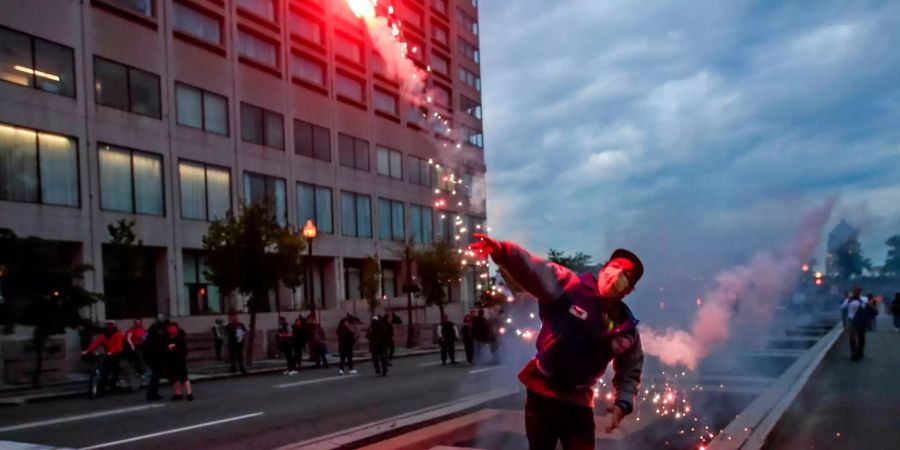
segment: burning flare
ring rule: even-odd
[[[370,0],[347,0],[347,4],[355,16],[358,18],[366,20],[373,18],[375,15],[375,7],[376,1]]]

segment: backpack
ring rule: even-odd
[[[860,305],[851,321],[854,326],[864,328],[868,326],[877,314],[877,310],[859,299],[854,299],[849,302],[858,301]]]

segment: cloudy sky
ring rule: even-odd
[[[712,1],[481,0],[480,15],[489,217],[495,236],[521,242],[539,254],[551,247],[603,256],[616,246],[630,246],[642,254],[655,275],[678,267],[684,276],[708,276],[716,267],[740,263],[758,249],[779,247],[793,232],[803,212],[836,195],[839,201],[831,223],[841,217],[863,226],[863,246],[877,264],[884,262],[884,240],[900,228],[900,2],[830,1],[786,2]]]

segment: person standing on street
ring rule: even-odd
[[[297,316],[291,329],[291,345],[294,352],[295,370],[296,372],[302,366],[303,351],[307,344],[307,328],[302,316]]]
[[[841,311],[846,311],[847,317],[847,329],[851,354],[851,361],[858,361],[864,357],[865,337],[866,330],[868,326],[867,299],[861,295],[861,288],[857,287],[853,291],[850,296],[841,306]]]
[[[481,364],[483,361],[485,348],[489,346],[491,335],[490,325],[484,314],[484,309],[478,309],[477,314],[472,321],[474,348],[474,359],[476,364]]]
[[[324,329],[315,315],[310,314],[307,319],[309,342],[309,349],[316,368],[321,367],[328,368],[326,338]]]
[[[212,334],[213,334],[216,358],[217,361],[223,361],[222,352],[225,340],[225,326],[221,318],[217,318],[212,328]]]
[[[151,371],[151,378],[148,385],[146,400],[151,401],[161,400],[163,398],[158,395],[158,390],[160,379],[165,368],[165,345],[167,329],[166,328],[167,322],[162,315],[158,315],[156,322],[147,329],[147,336],[144,346],[145,359]]]
[[[225,329],[228,343],[230,363],[231,363],[231,373],[235,373],[238,367],[243,375],[247,373],[244,363],[244,344],[247,332],[245,325],[239,321],[236,312],[229,315],[229,322]]]
[[[179,401],[185,398],[182,392],[182,385],[188,401],[193,401],[194,397],[192,393],[192,388],[189,380],[186,360],[187,352],[186,334],[176,323],[172,322],[166,326],[165,354],[165,358],[169,373],[168,377],[173,386],[174,394],[171,400],[175,401]]]
[[[357,337],[356,324],[356,319],[348,313],[344,318],[340,320],[336,331],[338,340],[339,354],[339,374],[344,375],[345,364],[350,374],[356,374],[357,372],[353,366],[353,352]]]
[[[386,376],[388,371],[387,348],[387,336],[383,322],[384,318],[380,319],[377,315],[373,317],[366,335],[376,375]]]
[[[287,368],[284,374],[287,375],[294,375],[298,373],[296,370],[296,363],[294,351],[292,348],[292,329],[285,317],[279,317],[279,322],[276,331],[276,341],[279,352],[282,354],[286,361]]]
[[[453,322],[449,320],[448,316],[445,313],[441,318],[441,322],[438,326],[438,338],[441,351],[441,357],[442,365],[446,365],[448,358],[451,364],[456,364],[455,355],[455,347],[458,336],[457,328]]]
[[[525,411],[525,426],[530,450],[553,450],[560,441],[564,450],[587,450],[595,447],[594,399],[593,386],[602,376],[611,361],[615,371],[612,383],[615,389],[614,402],[606,409],[610,414],[606,431],[611,433],[633,409],[643,370],[643,353],[637,328],[637,320],[622,299],[634,290],[644,271],[643,264],[635,254],[625,249],[616,249],[599,272],[577,275],[565,267],[534,257],[515,243],[498,241],[476,232],[473,237],[478,240],[469,246],[478,255],[485,258],[489,256],[525,290],[537,299],[542,326],[536,343],[537,354],[520,372],[518,378],[527,388]]]
[[[461,333],[461,338],[463,342],[467,363],[471,365],[473,362],[474,346],[472,330],[472,314],[467,312],[464,316]]]
[[[379,325],[383,327],[383,331],[386,333],[385,338],[387,359],[390,366],[395,352],[395,347],[394,336],[395,336],[393,324],[397,324],[400,318],[393,313],[387,313],[382,315]],[[394,318],[396,318],[396,322]]]
[[[895,293],[890,306],[890,311],[893,317],[893,321],[896,331],[900,333],[900,292]]]

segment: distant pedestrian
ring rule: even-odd
[[[222,352],[223,347],[225,342],[225,326],[223,321],[221,318],[217,318],[212,328],[212,332],[214,340],[214,344],[216,359],[218,361],[223,361]]]
[[[895,293],[890,306],[890,310],[893,317],[893,321],[896,331],[900,333],[900,292]]]
[[[437,325],[439,337],[439,343],[441,351],[441,357],[442,365],[446,365],[448,358],[451,364],[456,364],[455,355],[455,346],[458,339],[458,332],[455,324],[449,320],[448,316],[445,313],[441,318],[441,323]]]
[[[847,313],[847,328],[852,361],[856,361],[864,357],[865,335],[868,324],[867,300],[861,294],[861,289],[855,288],[848,299],[841,305],[841,309]]]
[[[344,375],[345,364],[350,374],[356,374],[357,372],[353,366],[353,354],[354,348],[357,338],[357,334],[356,321],[358,320],[348,313],[339,323],[337,328],[337,332],[339,355],[339,374]]]
[[[383,322],[385,322],[377,316],[373,317],[366,335],[369,346],[369,350],[371,354],[376,375],[386,376],[388,371],[387,348],[387,336]]]
[[[877,331],[877,321],[875,317],[879,314],[880,298],[873,293],[868,293],[866,297],[868,301],[866,304],[867,312],[870,317],[868,324],[867,331]]]
[[[382,316],[379,326],[383,327],[385,334],[386,352],[388,360],[388,364],[390,365],[395,353],[395,342],[394,338],[395,334],[393,324],[403,323],[395,313],[389,313]]]
[[[186,363],[187,352],[186,333],[178,327],[177,323],[172,322],[167,325],[166,329],[165,354],[165,358],[168,371],[168,378],[173,387],[174,394],[171,400],[175,401],[179,401],[185,398],[182,392],[182,385],[184,388],[184,392],[188,401],[193,401],[192,387],[188,378],[187,361]]]
[[[840,302],[841,318],[843,326],[846,329],[848,325],[847,309],[844,307],[851,297],[851,291],[845,291],[843,298]]]
[[[133,366],[136,372],[142,377],[144,373],[143,361],[144,359],[144,344],[147,337],[147,331],[143,328],[142,319],[135,319],[131,328],[126,331],[125,337],[124,356]]]
[[[155,323],[148,328],[147,335],[144,346],[144,353],[145,359],[151,372],[151,378],[148,385],[147,396],[147,401],[154,401],[163,399],[158,394],[158,390],[160,379],[165,369],[165,344],[167,331],[166,328],[168,321],[160,314]]]
[[[307,320],[307,324],[309,341],[309,349],[316,368],[321,367],[328,368],[326,339],[324,330],[318,319],[315,315],[310,314]]]
[[[287,375],[293,375],[297,374],[296,368],[295,355],[292,346],[292,329],[290,325],[284,317],[279,317],[279,322],[276,331],[276,341],[278,350],[285,359],[287,368],[284,374]]]
[[[303,351],[307,344],[307,330],[305,322],[302,316],[298,316],[295,320],[291,330],[291,346],[294,352],[295,371],[299,369],[302,364]]]
[[[243,375],[247,373],[244,363],[244,344],[247,333],[247,329],[243,323],[238,320],[237,314],[233,313],[229,315],[229,322],[225,329],[229,350],[229,355],[231,367],[231,373],[235,373],[239,369]]]
[[[467,363],[471,365],[473,363],[474,345],[472,327],[472,313],[466,313],[463,320],[461,335],[465,351],[466,359]]]

